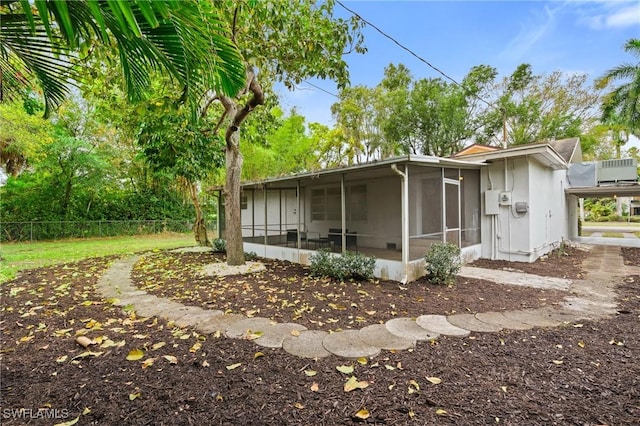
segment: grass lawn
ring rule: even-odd
[[[602,235],[603,237],[608,238],[624,238],[624,236],[622,233],[614,232],[604,232]]]
[[[608,227],[629,226],[636,227],[640,228],[640,222],[629,222],[625,221],[619,222],[601,222],[585,221],[587,222],[583,222],[583,227]]]
[[[74,239],[44,242],[27,242],[2,244],[0,248],[0,283],[13,279],[18,271],[60,263],[76,261],[80,259],[118,254],[126,254],[156,249],[167,249],[195,245],[194,234],[164,233],[162,234],[86,239]]]

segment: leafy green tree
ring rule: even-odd
[[[7,174],[15,177],[30,164],[38,161],[37,157],[41,151],[41,147],[49,143],[53,140],[51,136],[52,128],[51,123],[36,115],[27,113],[22,104],[8,102],[0,105],[0,162]]]
[[[588,85],[586,75],[564,75],[560,70],[547,75],[534,75],[529,64],[522,64],[511,75],[496,86],[494,93],[499,94],[495,103],[498,108],[488,111],[484,119],[486,126],[477,138],[478,142],[503,143],[510,145],[518,145],[579,136],[585,131],[585,126],[594,116],[594,108],[600,100],[597,91]],[[506,142],[504,139],[503,128],[506,122]]]
[[[265,94],[270,86],[278,81],[290,88],[311,77],[335,80],[340,89],[348,84],[347,65],[341,56],[350,49],[362,52],[359,22],[355,18],[349,21],[333,17],[334,1],[318,3],[306,0],[299,0],[294,2],[268,1],[252,3],[217,2],[213,4],[226,23],[231,36],[245,59],[247,72],[244,90],[237,96],[214,92],[209,92],[203,113],[216,113],[213,104],[223,107],[217,109],[219,114],[218,124],[214,130],[224,132],[226,162],[226,176],[224,193],[225,203],[225,225],[227,245],[227,262],[232,265],[244,264],[240,214],[240,180],[242,172],[243,158],[240,148],[240,129],[254,110],[265,103]]]
[[[168,96],[157,99],[152,99],[142,112],[137,140],[141,147],[143,156],[153,172],[177,179],[180,186],[187,192],[194,207],[195,217],[193,228],[196,241],[200,246],[211,246],[207,234],[206,223],[199,198],[199,182],[206,178],[209,172],[223,164],[223,142],[221,138],[211,137],[205,134],[202,127],[210,125],[204,120],[196,121],[190,120],[190,114],[187,108],[181,106]]]
[[[342,130],[346,145],[355,153],[353,160],[357,162],[367,162],[381,157],[380,150],[383,144],[383,135],[378,125],[376,106],[378,97],[377,89],[360,85],[345,88],[340,91],[340,102],[333,104],[330,110],[338,125]]]
[[[615,88],[605,96],[602,106],[602,120],[606,123],[614,123],[626,126],[628,130],[637,136],[640,136],[640,39],[630,39],[625,45],[625,50],[638,59],[637,63],[626,63],[618,66],[608,71],[599,79],[598,83],[602,88],[611,85],[614,81],[629,80]]]
[[[212,88],[227,95],[235,95],[244,85],[245,75],[241,57],[231,41],[225,34],[219,17],[207,2],[192,0],[179,2],[166,0],[152,1],[140,0],[124,1],[58,0],[5,0],[0,5],[0,57],[2,99],[21,97],[30,90],[24,72],[33,73],[43,92],[47,114],[61,103],[68,93],[68,79],[78,77],[73,71],[73,64],[91,54],[94,44],[114,46],[118,53],[127,93],[131,99],[139,99],[150,86],[149,75],[154,71],[159,71],[176,79],[183,88],[183,97],[197,103],[203,88]]]
[[[383,109],[379,109],[387,144],[392,146],[394,142],[399,144],[400,152],[416,154],[447,156],[458,151],[480,125],[476,122],[479,108],[479,94],[484,92],[495,75],[495,70],[489,67],[483,66],[472,68],[461,84],[451,83],[438,78],[422,79],[414,82],[411,76],[403,65],[397,68],[390,66],[385,71],[385,78],[379,87],[386,92],[381,98],[391,100]]]
[[[245,143],[242,152],[245,159],[242,172],[243,179],[253,181],[269,177],[280,176],[312,170],[319,168],[318,161],[318,148],[316,144],[316,140],[308,136],[304,117],[293,110],[288,117],[282,119],[279,126],[266,136],[264,143]]]

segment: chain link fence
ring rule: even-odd
[[[192,221],[168,220],[106,220],[102,221],[43,221],[21,222],[8,222],[0,223],[0,242],[17,242],[47,240],[56,240],[70,238],[87,238],[132,235],[145,235],[171,232],[186,233],[192,231]],[[216,232],[216,222],[207,222],[207,229]]]

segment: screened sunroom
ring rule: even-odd
[[[244,184],[241,199],[243,238],[246,251],[252,251],[263,257],[282,259],[307,264],[312,253],[321,248],[337,253],[349,250],[377,257],[376,276],[403,281],[417,279],[423,272],[423,257],[434,242],[448,241],[461,247],[466,259],[478,258],[480,239],[480,169],[484,163],[429,157],[405,156],[361,165],[338,168]]]

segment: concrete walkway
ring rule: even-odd
[[[132,257],[115,262],[98,282],[97,289],[106,299],[113,299],[116,306],[132,305],[139,317],[157,316],[173,322],[180,327],[191,326],[204,335],[218,332],[230,338],[250,339],[261,347],[282,348],[288,353],[305,358],[320,358],[332,355],[352,359],[375,356],[383,350],[403,350],[414,347],[417,341],[429,341],[443,336],[464,337],[473,332],[497,332],[501,330],[524,330],[536,327],[553,327],[566,323],[582,320],[596,320],[609,317],[616,313],[615,286],[624,276],[640,274],[640,267],[624,266],[619,247],[605,246],[590,246],[590,254],[583,264],[587,274],[585,279],[572,281],[515,272],[499,271],[467,267],[462,269],[461,274],[513,285],[524,285],[567,290],[566,300],[557,307],[472,314],[438,315],[422,315],[416,318],[394,318],[383,324],[370,325],[361,329],[330,333],[318,330],[309,330],[300,324],[290,323],[276,323],[267,318],[257,317],[250,318],[237,314],[226,314],[221,311],[185,305],[149,294],[134,287],[129,274],[139,257]]]

